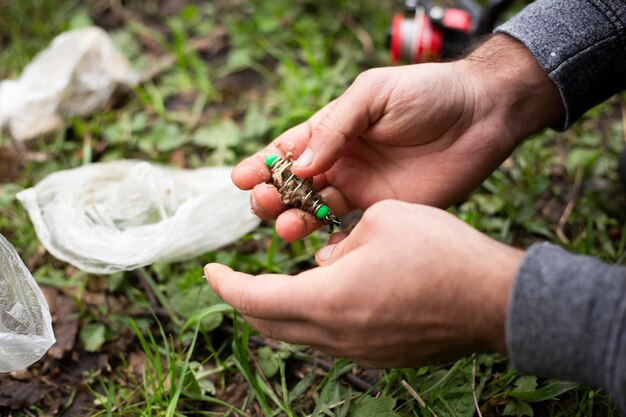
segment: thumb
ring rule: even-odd
[[[348,141],[357,138],[367,130],[371,124],[378,120],[381,116],[384,106],[378,106],[380,93],[383,79],[371,70],[361,74],[348,89],[345,93],[332,103],[321,119],[317,122],[306,148],[294,164],[293,170],[296,175],[303,177],[311,177],[322,173],[331,168],[341,155]]]

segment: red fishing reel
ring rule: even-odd
[[[472,0],[466,0],[458,1],[457,7],[445,7],[434,5],[425,0],[405,0],[404,5],[405,9],[404,14],[395,15],[388,33],[388,41],[391,63],[417,63],[437,61],[443,58],[454,58],[459,56],[469,47],[473,40],[492,30],[497,17],[506,7],[511,0],[491,0],[483,9]]]

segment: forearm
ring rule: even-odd
[[[540,376],[560,378],[602,387],[608,390],[622,408],[626,408],[626,267],[608,265],[589,257],[575,256],[553,245],[545,243],[534,245],[528,250],[517,275],[510,298],[506,328],[507,348],[512,364],[522,372]]]
[[[496,29],[496,32],[505,33],[517,39],[525,45],[558,88],[565,110],[565,116],[555,127],[566,128],[578,119],[585,111],[626,87],[626,5],[623,0],[537,0],[505,24]]]

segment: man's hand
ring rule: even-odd
[[[264,219],[278,219],[276,226],[278,234],[287,241],[295,241],[322,225],[313,216],[295,209],[286,211],[275,188],[266,184],[271,175],[263,160],[268,152],[299,157],[293,171],[301,177],[313,177],[332,210],[340,216],[355,208],[365,209],[378,201],[392,199],[445,207],[462,198],[481,183],[510,153],[521,140],[535,131],[559,120],[563,111],[558,91],[526,48],[506,35],[496,35],[466,59],[454,63],[428,64],[376,69],[363,73],[343,95],[322,109],[307,121],[285,132],[264,150],[240,163],[231,175],[236,185],[243,189],[253,189],[251,204],[254,211]]]
[[[393,201],[383,201],[369,208],[351,234],[331,238],[332,244],[321,249],[315,257],[322,266],[294,276],[272,275],[250,276],[218,264],[210,264],[205,267],[205,274],[216,293],[244,315],[252,325],[269,337],[299,344],[312,345],[334,356],[346,357],[368,367],[413,367],[454,358],[473,352],[488,350],[505,351],[504,327],[509,293],[523,253],[484,236],[447,212],[430,207]]]

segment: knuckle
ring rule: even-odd
[[[368,84],[373,83],[377,80],[379,71],[376,69],[369,69],[360,73],[355,80],[354,84]]]
[[[276,329],[274,325],[270,322],[265,320],[260,320],[255,323],[258,331],[263,334],[266,338],[274,339],[276,335]]]
[[[417,207],[415,205],[406,202],[395,200],[384,200],[380,202],[381,206],[381,210],[386,213],[390,213],[393,215],[399,215],[400,213],[404,212],[408,209]]]
[[[343,337],[340,332],[329,332],[325,341],[324,346],[324,351],[334,356],[342,356],[350,352],[346,350],[346,345],[344,341]]]
[[[328,138],[327,132],[333,131],[333,124],[331,121],[332,117],[333,116],[329,114],[321,120],[318,123],[315,128],[313,133],[312,138],[320,143],[325,142]]]
[[[383,212],[390,212],[396,211],[401,205],[405,204],[397,200],[387,199],[388,200],[383,200],[376,203],[371,207],[375,207],[376,210],[379,210]]]
[[[399,202],[394,200],[384,200],[375,203],[367,209],[364,213],[361,221],[364,226],[371,227],[376,227],[380,224],[382,219],[392,216],[397,210]]]
[[[333,323],[336,323],[336,319],[346,312],[346,309],[350,308],[350,301],[353,295],[353,292],[349,285],[338,284],[326,289],[324,293],[321,297],[321,306],[323,310],[327,314],[327,318]]]
[[[315,304],[308,312],[310,318],[313,322],[321,324],[325,327],[329,324],[333,324],[333,319],[336,318],[336,307],[335,309],[336,299],[332,295],[333,291],[330,290],[320,295]]]
[[[243,291],[238,294],[238,300],[237,309],[241,314],[254,317],[256,312],[256,309],[252,300],[248,292]]]
[[[344,335],[340,337],[334,341],[334,348],[343,355],[354,355],[357,348],[353,342],[353,341],[348,338]]]
[[[333,158],[337,157],[341,152],[342,146],[349,140],[349,136],[342,127],[342,120],[339,120],[335,114],[330,113],[318,123],[315,129],[311,140],[310,145],[314,147],[324,148],[325,151],[331,151]]]

